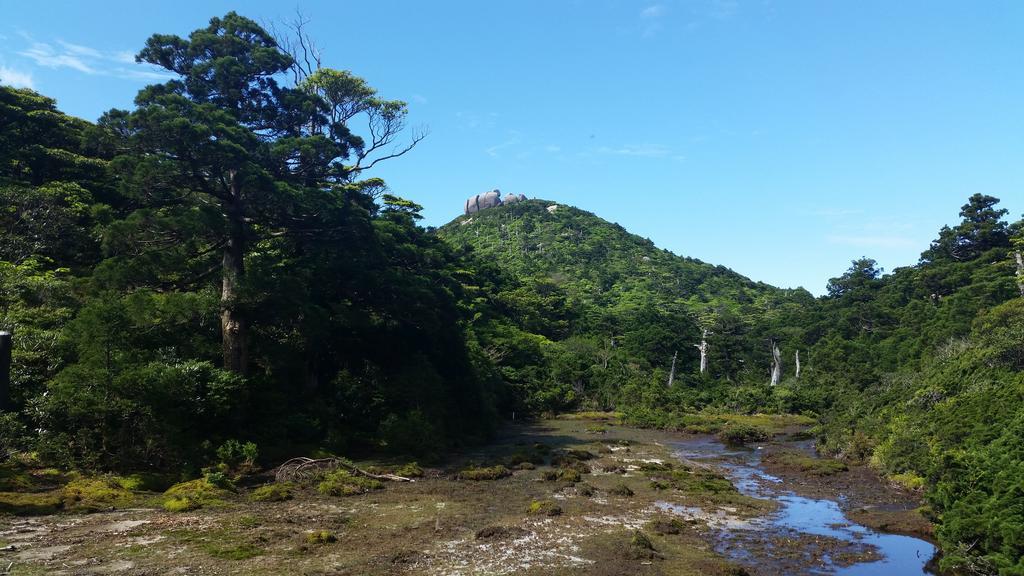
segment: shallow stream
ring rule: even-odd
[[[856,523],[846,516],[839,501],[801,497],[789,490],[781,479],[766,473],[761,466],[761,450],[728,447],[709,437],[696,437],[671,444],[680,459],[709,464],[723,470],[742,494],[761,499],[770,499],[778,504],[777,510],[765,518],[746,521],[730,520],[726,514],[708,523],[717,530],[716,550],[762,573],[781,574],[833,574],[845,576],[910,576],[932,574],[926,566],[937,550],[929,542],[913,537],[882,533]],[[684,515],[692,515],[693,511],[662,502],[662,508]]]

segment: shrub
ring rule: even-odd
[[[256,444],[252,442],[245,442],[244,444],[237,440],[233,439],[229,439],[220,446],[216,451],[217,456],[220,462],[227,465],[231,469],[237,469],[242,466],[249,467],[253,466],[258,456],[258,448]]]
[[[273,483],[256,488],[249,496],[250,500],[256,502],[277,502],[289,500],[294,497],[294,485],[290,483]]]
[[[749,442],[754,442],[767,440],[769,436],[768,432],[762,427],[754,425],[742,423],[730,422],[718,433],[718,437],[725,443],[729,445],[740,446],[744,445]]]
[[[465,480],[481,481],[488,480],[496,480],[510,476],[512,472],[502,465],[497,465],[490,467],[473,467],[462,470],[458,475],[458,479]]]
[[[380,481],[362,476],[356,476],[345,470],[335,470],[323,476],[317,487],[319,493],[330,496],[350,496],[362,494],[374,490],[384,489],[384,484]]]

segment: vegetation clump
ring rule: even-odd
[[[620,482],[614,486],[608,491],[609,493],[617,496],[630,497],[634,496],[634,492],[626,483]]]
[[[279,502],[289,500],[294,498],[295,485],[292,483],[285,482],[270,484],[258,487],[250,494],[249,499],[254,502]]]
[[[559,516],[563,512],[560,506],[559,506],[550,500],[533,500],[527,509],[527,513],[533,515]]]
[[[380,490],[384,488],[383,482],[375,479],[357,475],[343,469],[328,472],[322,476],[317,486],[318,493],[329,496],[352,496],[366,493],[373,490]]]
[[[61,500],[63,509],[72,512],[93,512],[128,506],[134,499],[134,495],[120,486],[116,479],[107,477],[105,478],[82,478],[73,480],[61,489]]]
[[[663,557],[655,548],[653,543],[648,535],[640,530],[634,530],[631,536],[627,549],[627,556],[633,559],[659,559]]]
[[[512,472],[502,464],[489,467],[472,467],[464,469],[458,473],[457,478],[462,480],[481,481],[497,480],[511,476]]]
[[[579,470],[572,468],[559,468],[555,470],[546,471],[543,478],[548,481],[552,481],[572,483],[581,482],[581,474]]]
[[[163,505],[166,510],[176,512],[192,510],[204,507],[219,506],[225,505],[232,494],[231,490],[210,480],[209,475],[206,477],[184,482],[174,485],[164,492],[165,500]],[[217,476],[213,480],[218,481]]]
[[[306,543],[310,545],[322,545],[331,544],[337,542],[337,536],[331,532],[326,530],[308,532],[305,537]]]

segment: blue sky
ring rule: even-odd
[[[618,223],[672,251],[730,267],[754,279],[822,292],[826,282],[862,254],[877,259],[887,270],[914,263],[942,224],[956,222],[959,207],[975,191],[998,196],[1016,219],[1024,212],[1024,11],[1023,2],[694,0],[653,2],[557,0],[508,2],[316,1],[35,2],[0,0],[0,76],[6,84],[28,85],[56,99],[64,111],[92,120],[111,107],[129,107],[137,90],[162,74],[130,59],[152,33],[185,34],[231,9],[260,21],[290,19],[296,6],[312,19],[309,30],[323,49],[325,65],[362,75],[386,97],[409,101],[411,125],[428,127],[430,134],[410,155],[377,166],[395,193],[425,205],[425,224],[440,225],[458,215],[466,196],[494,188],[579,206]]]

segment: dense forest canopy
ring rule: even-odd
[[[975,193],[961,209],[961,222],[942,228],[916,264],[887,273],[866,256],[829,281],[825,297],[755,282],[727,269],[674,255],[586,211],[532,199],[458,218],[439,230],[421,228],[416,202],[386,194],[385,184],[368,173],[381,149],[401,137],[407,109],[348,71],[301,68],[273,36],[251,20],[230,12],[187,37],[153,35],[137,57],[174,73],[175,79],[141,89],[131,110],[110,110],[95,124],[62,114],[53,100],[29,90],[0,87],[0,328],[15,333],[11,393],[0,416],[0,456],[33,451],[45,464],[79,470],[172,471],[187,477],[215,461],[222,446],[252,441],[268,463],[317,450],[348,454],[391,452],[438,459],[452,448],[485,440],[501,420],[579,409],[619,410],[634,424],[687,430],[696,411],[789,412],[815,416],[820,450],[924,485],[948,564],[987,573],[1024,574],[1024,263],[1024,224],[1000,209],[996,198]],[[768,384],[773,361],[782,373],[778,387]]]

